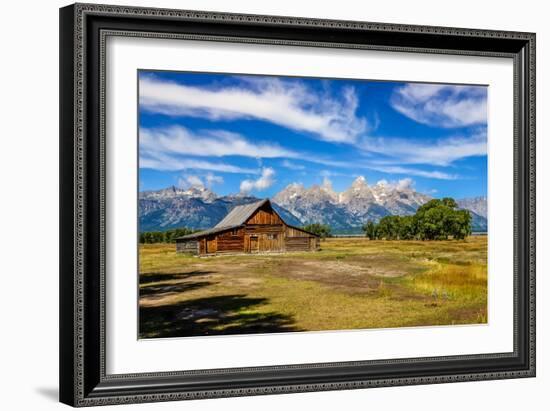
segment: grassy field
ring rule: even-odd
[[[174,244],[152,244],[140,246],[140,338],[299,331],[330,330],[487,323],[487,236],[475,236],[463,241],[369,241],[363,238],[332,238],[321,242],[322,251],[271,255],[244,255],[201,258],[176,254]]]

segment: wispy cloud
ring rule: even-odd
[[[293,162],[290,161],[286,159],[281,162],[281,166],[291,170],[304,170],[306,166]]]
[[[198,187],[203,187],[204,185],[200,177],[193,175],[189,175],[191,176],[187,176],[186,179],[185,179],[188,184],[194,187],[200,186]]]
[[[260,177],[256,180],[252,180],[248,179],[244,180],[240,183],[240,191],[244,193],[248,193],[252,191],[261,191],[266,189],[272,186],[275,181],[274,177],[275,173],[274,169],[270,167],[266,167],[262,169]]]
[[[417,122],[431,126],[450,128],[486,124],[487,118],[487,96],[486,87],[478,86],[445,85],[431,84],[421,84],[411,83],[396,89],[391,98],[391,104],[394,109]]]
[[[275,78],[257,78],[252,81],[243,81],[239,86],[223,87],[202,87],[185,85],[158,79],[150,76],[141,76],[140,81],[140,107],[148,111],[174,116],[183,116],[202,117],[214,120],[218,119],[256,119],[270,122],[293,130],[307,132],[324,141],[351,143],[367,130],[367,120],[356,115],[359,102],[354,87],[346,87],[340,95],[316,92],[297,80],[283,80]]]
[[[141,152],[140,149],[139,167],[141,168],[158,170],[163,171],[180,171],[192,169],[199,170],[204,170],[216,172],[250,174],[254,174],[258,172],[258,170],[236,166],[220,162],[215,162],[203,160],[184,158],[177,156],[168,155],[162,152],[148,151],[150,152]]]
[[[383,159],[357,158],[354,162],[331,159],[293,151],[270,143],[253,143],[239,134],[218,130],[213,130],[194,133],[181,126],[173,126],[166,128],[152,129],[140,128],[140,167],[168,171],[195,169],[213,172],[253,174],[260,173],[259,169],[246,168],[225,162],[212,161],[212,157],[241,156],[256,158],[284,158],[280,165],[291,170],[301,170],[306,167],[288,159],[298,159],[330,167],[321,171],[322,176],[342,176],[348,174],[337,170],[370,169],[387,173],[406,174],[439,179],[457,179],[458,175],[435,171],[420,170],[415,168],[398,166],[395,164],[425,164],[441,166],[448,166],[454,161],[472,155],[482,155],[486,153],[486,142],[483,134],[473,139],[457,138],[443,140],[435,144],[429,144],[401,139],[365,139],[360,147],[365,152],[373,152],[384,155]],[[253,185],[254,181],[243,180],[245,191],[255,189],[271,179],[260,178],[259,185]],[[215,181],[216,177],[212,176],[210,183]],[[210,157],[204,160],[200,157]],[[270,167],[262,170],[272,170]]]
[[[319,172],[319,175],[325,178],[335,177],[338,176],[349,176],[349,173],[344,173],[339,171],[333,170],[328,170],[324,169]],[[349,165],[345,167],[350,169]]]
[[[375,184],[380,186],[384,186],[400,190],[409,189],[413,188],[415,186],[415,182],[413,179],[409,178],[405,178],[395,181],[391,181],[391,182],[385,179],[380,180]]]
[[[379,164],[424,164],[440,166],[449,166],[454,162],[461,159],[476,156],[483,156],[487,155],[487,138],[486,133],[484,130],[467,137],[454,137],[444,138],[430,142],[425,141],[399,138],[367,138],[361,143],[361,148],[366,151],[384,155],[386,158],[377,160]]]
[[[224,180],[222,176],[215,175],[212,173],[208,173],[205,177],[206,185],[210,187],[211,186],[217,184],[223,184]]]
[[[214,174],[209,171],[205,176],[193,175],[185,175],[178,179],[178,186],[182,188],[193,187],[207,187],[211,188],[214,184],[222,184],[224,181],[223,177]]]
[[[174,155],[190,157],[211,157],[242,156],[258,159],[260,167],[262,158],[282,158],[281,166],[294,170],[301,170],[306,169],[303,165],[291,160],[299,160],[334,167],[350,167],[350,162],[334,160],[311,153],[299,152],[288,149],[274,143],[260,142],[254,143],[240,134],[223,130],[203,130],[199,132],[193,132],[184,127],[174,126],[155,128],[141,128],[139,132],[140,148],[140,155],[144,157],[163,158],[173,157]],[[145,164],[152,165],[151,160],[139,165]]]
[[[208,130],[197,132],[193,132],[181,126],[171,126],[162,128],[141,128],[139,137],[140,141],[140,151],[148,152],[152,151],[193,156],[207,157],[240,156],[259,158],[271,158],[298,157],[297,153],[291,150],[285,149],[276,144],[270,143],[253,143],[239,134],[222,130]]]
[[[412,176],[416,176],[435,179],[446,180],[455,180],[459,178],[459,175],[447,173],[435,170],[423,170],[415,168],[398,166],[369,165],[365,167],[373,170],[382,172],[390,174],[398,174]]]

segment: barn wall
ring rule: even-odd
[[[321,239],[318,237],[311,237],[310,240],[310,249],[316,251],[320,249],[320,243]]]
[[[320,241],[319,237],[296,228],[287,226],[285,228],[285,247],[286,251],[311,251],[318,250],[320,246]]]
[[[257,224],[264,225],[282,225],[283,221],[279,217],[270,207],[264,206],[257,211],[247,220],[246,225],[253,225]]]
[[[287,237],[285,240],[285,247],[286,251],[308,251],[310,248],[309,237]]]
[[[304,231],[293,227],[286,226],[286,236],[289,237],[315,237],[315,236]]]
[[[245,231],[242,227],[240,229],[228,231],[218,234],[217,239],[217,253],[230,252],[244,252],[244,241]]]
[[[218,251],[217,242],[217,236],[215,235],[210,235],[206,237],[206,251],[205,249],[206,254],[212,254],[217,252]]]
[[[244,248],[245,252],[253,253],[256,252],[277,252],[284,251],[284,223],[276,213],[269,206],[265,206],[257,211],[247,220],[245,229]]]
[[[249,218],[246,224],[244,243],[245,252],[293,251],[302,251],[317,250],[319,247],[319,242],[316,236],[299,229],[287,226],[275,212],[268,206],[260,209]]]
[[[181,241],[177,241],[176,244],[176,251],[179,253],[187,253],[191,254],[196,255],[199,253],[199,242],[196,240],[183,240]]]
[[[284,234],[282,230],[274,232],[270,233],[255,231],[251,234],[246,234],[244,240],[244,248],[245,252],[270,252],[272,251],[277,252],[284,251]]]
[[[252,235],[257,234],[277,234],[281,233],[281,235],[284,231],[284,226],[281,224],[277,225],[250,225],[246,226],[246,234]]]

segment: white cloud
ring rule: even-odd
[[[382,179],[377,182],[376,185],[383,186],[385,186],[395,188],[401,190],[409,188],[412,188],[415,184],[414,180],[410,178],[406,178],[395,181],[395,180],[390,182],[386,179]]]
[[[396,187],[400,190],[408,189],[413,187],[414,185],[414,181],[410,178],[405,178],[397,181]]]
[[[366,151],[385,155],[388,158],[384,160],[378,160],[378,164],[427,164],[441,166],[449,166],[454,162],[461,159],[474,156],[483,156],[487,155],[487,143],[486,134],[484,131],[475,134],[469,137],[455,137],[440,139],[431,143],[427,143],[416,140],[412,140],[397,138],[372,138],[364,140],[361,147]]]
[[[270,122],[293,130],[308,132],[322,140],[336,142],[352,143],[367,130],[367,120],[356,115],[359,102],[354,88],[348,87],[338,96],[333,96],[326,92],[317,92],[294,80],[284,80],[273,78],[249,79],[238,86],[216,88],[191,86],[160,80],[153,77],[141,77],[140,82],[140,106],[146,110],[167,115],[203,117],[216,120],[223,119],[257,119]]]
[[[465,139],[457,138],[445,140],[432,145],[423,144],[401,139],[373,139],[365,140],[363,149],[367,152],[371,151],[386,155],[386,160],[357,160],[352,162],[326,159],[291,151],[281,147],[262,143],[256,144],[250,142],[240,135],[223,131],[209,131],[200,136],[190,132],[184,128],[178,126],[164,129],[140,129],[140,167],[165,171],[202,170],[212,172],[258,174],[261,170],[253,168],[247,168],[227,163],[201,159],[200,156],[220,157],[236,155],[243,155],[260,159],[265,156],[296,158],[323,165],[345,170],[352,168],[371,169],[389,173],[407,174],[440,179],[454,179],[459,177],[438,171],[428,171],[402,167],[394,164],[426,164],[446,166],[458,159],[472,155],[486,154],[486,142],[483,135],[475,139]],[[320,173],[324,177],[349,175],[340,171],[324,169]],[[204,177],[203,184],[208,185],[222,182],[221,176]],[[252,180],[243,181],[244,192],[260,187],[254,185]],[[281,163],[288,168],[293,167],[298,170],[300,165],[286,159]],[[189,158],[185,156],[190,154],[195,158]]]
[[[480,86],[442,85],[410,83],[396,89],[391,98],[391,104],[394,109],[417,122],[431,126],[451,128],[475,125],[482,125],[487,123],[487,98],[486,87]]]
[[[459,176],[455,174],[451,174],[434,170],[422,170],[408,167],[394,166],[378,166],[375,165],[371,166],[367,166],[367,168],[378,171],[390,174],[413,175],[427,178],[447,180],[454,180],[459,178]],[[378,183],[386,181],[382,180]]]
[[[182,158],[165,154],[161,152],[140,152],[139,167],[164,171],[178,171],[191,169],[230,173],[254,174],[259,171],[255,169],[245,168],[224,163],[192,159]]]
[[[213,184],[219,184],[224,182],[223,177],[215,175],[209,171],[205,176],[201,178],[201,176],[197,175],[185,175],[178,180],[178,186],[182,188],[191,187],[197,187],[202,188],[206,186],[210,188]]]
[[[189,175],[191,176],[187,176],[186,181],[193,187],[204,187],[204,184],[200,178],[201,177],[199,177],[195,175]]]
[[[208,173],[205,178],[207,186],[211,187],[212,186],[216,184],[223,184],[224,180],[222,176],[215,175],[212,173]]]
[[[274,169],[270,167],[262,168],[261,176],[257,180],[253,180],[247,179],[242,181],[240,185],[240,192],[247,193],[254,190],[257,191],[261,191],[266,189],[273,185],[275,181],[274,178],[275,173]]]
[[[332,186],[332,181],[328,176],[324,176],[321,186],[324,189],[328,191],[332,191],[333,185]]]
[[[293,170],[301,170],[305,169],[305,166],[290,161],[285,159],[285,160],[282,161],[281,166]]]
[[[162,158],[161,162],[148,160],[141,163],[139,167],[158,168],[162,170],[173,169],[179,169],[178,161],[184,164],[194,160],[178,160],[176,156],[214,157],[235,156],[243,156],[257,159],[261,168],[261,158],[285,158],[280,164],[286,168],[294,170],[302,170],[306,167],[288,159],[306,161],[332,167],[342,167],[346,168],[350,166],[349,162],[317,157],[311,154],[290,150],[275,144],[263,142],[254,143],[239,134],[222,130],[204,130],[198,133],[192,132],[183,126],[172,126],[161,128],[141,128],[139,132],[140,146],[140,156],[145,159],[150,158]],[[212,171],[226,171],[220,168],[211,168]]]
[[[160,152],[190,156],[208,156],[212,157],[235,156],[243,156],[257,158],[298,157],[299,155],[293,151],[282,148],[276,144],[268,143],[252,143],[239,134],[222,130],[212,130],[195,133],[181,126],[172,126],[163,128],[141,128],[139,133],[140,145],[140,152]]]
[[[333,170],[328,170],[324,169],[319,172],[319,176],[330,178],[328,177],[346,176],[346,177],[350,175],[349,173],[341,172]],[[350,168],[350,164],[348,163],[341,163],[338,167]]]

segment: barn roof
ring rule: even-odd
[[[176,239],[191,239],[232,229],[242,226],[254,212],[267,203],[269,203],[269,199],[265,199],[253,203],[235,206],[218,224],[212,228],[191,234],[179,237]]]
[[[251,217],[253,213],[265,204],[270,202],[267,198],[253,203],[241,205],[235,207],[213,228],[220,228],[232,226],[238,226],[243,224]]]
[[[217,227],[213,227],[213,228],[201,231],[175,238],[177,239],[175,240],[186,239],[192,239],[202,237],[206,235],[213,234],[229,230],[240,227],[240,224],[235,226]]]
[[[212,228],[187,235],[176,238],[176,240],[183,239],[193,239],[229,230],[243,226],[250,217],[261,207],[266,204],[270,204],[270,199],[264,199],[259,201],[234,207],[218,224]],[[318,237],[318,235],[307,231],[302,228],[289,225],[285,222],[287,226],[312,235]],[[279,215],[280,219],[284,221],[284,219]],[[278,213],[274,209],[274,213]]]

